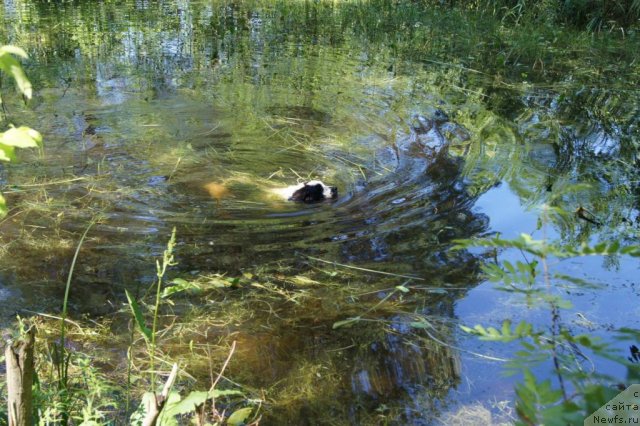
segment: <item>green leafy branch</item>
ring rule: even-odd
[[[15,151],[16,148],[37,148],[42,147],[42,137],[40,133],[35,130],[25,126],[17,127],[10,125],[10,129],[0,133],[0,161],[10,162],[16,160]],[[0,49],[0,69],[14,79],[18,89],[26,99],[30,99],[32,95],[32,87],[18,60],[13,55],[27,59],[27,54],[20,48],[13,46],[2,46]],[[6,216],[7,212],[6,201],[0,192],[0,217]],[[0,95],[0,104],[2,104],[2,99]]]
[[[560,284],[567,283],[584,288],[595,286],[590,282],[551,270],[549,260],[553,258],[560,260],[578,257],[624,255],[640,257],[640,245],[623,245],[618,241],[603,242],[593,245],[585,243],[575,247],[542,239],[538,240],[526,233],[512,239],[506,239],[498,235],[492,237],[457,241],[456,249],[466,249],[472,247],[484,247],[493,249],[495,261],[481,266],[488,281],[502,284],[500,290],[524,295],[530,300],[545,303],[550,308],[551,324],[548,329],[536,329],[532,323],[523,320],[514,326],[511,320],[505,320],[500,328],[477,325],[473,327],[461,326],[461,330],[476,336],[481,340],[507,343],[518,341],[522,347],[509,364],[512,371],[521,371],[524,376],[524,381],[516,386],[516,411],[521,425],[561,425],[582,423],[584,417],[597,409],[611,398],[611,388],[602,383],[614,381],[609,377],[585,370],[582,364],[590,362],[586,354],[592,354],[611,359],[627,367],[630,384],[640,376],[640,367],[632,358],[626,359],[613,355],[609,346],[590,335],[574,335],[561,323],[561,310],[571,308],[571,303],[557,294]],[[538,381],[531,372],[531,366],[552,361],[559,388],[554,388],[550,380]],[[524,261],[497,261],[498,250],[515,249],[523,253]],[[545,209],[541,219],[548,219],[549,210]]]
[[[477,325],[472,328],[465,326],[460,326],[463,331],[478,336],[480,340],[491,341],[510,342],[515,340],[533,336],[534,334],[533,327],[529,322],[521,321],[513,330],[511,320],[505,320],[502,325],[501,331],[491,326],[486,328],[481,325]]]
[[[605,256],[618,254],[636,257],[640,257],[640,245],[630,245],[622,246],[619,241],[607,242],[602,242],[592,246],[586,243],[581,244],[578,248],[572,246],[552,243],[545,240],[536,240],[530,234],[522,233],[519,237],[512,239],[502,239],[499,234],[493,237],[487,238],[458,240],[454,249],[462,249],[473,247],[502,248],[500,249],[514,248],[538,257],[547,257],[552,256],[563,259],[575,257],[596,255]]]

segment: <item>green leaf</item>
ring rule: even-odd
[[[129,291],[125,289],[125,293],[130,307],[134,316],[134,318],[139,329],[147,341],[151,341],[152,333],[150,329],[146,327],[143,315],[139,306],[135,299],[130,295]]]
[[[32,86],[17,59],[10,54],[16,54],[26,59],[26,54],[23,50],[13,46],[4,46],[0,48],[0,69],[2,70],[12,77],[16,82],[18,88],[23,95],[29,99],[32,97]]]
[[[177,279],[172,280],[170,284],[173,284],[163,288],[161,296],[163,298],[167,298],[172,295],[180,292],[192,290],[200,290],[200,287],[196,283],[185,280],[180,278],[175,278]]]
[[[15,148],[12,146],[10,146],[0,143],[0,161],[14,161],[16,157],[15,156]]]
[[[627,246],[620,249],[620,253],[623,254],[629,255],[635,257],[640,257],[640,246],[636,245],[631,245],[633,246]]]
[[[176,419],[175,417],[169,416],[165,416],[163,411],[160,416],[156,424],[158,426],[180,426],[180,424]]]
[[[550,276],[556,279],[568,282],[569,283],[588,288],[600,288],[603,286],[587,281],[587,280],[560,273],[555,273]]]
[[[488,337],[493,339],[494,338],[500,338],[501,336],[500,332],[495,328],[493,327],[488,327],[487,329],[488,333]]]
[[[529,351],[533,351],[537,348],[535,346],[528,342],[522,341],[521,340],[521,345]]]
[[[575,340],[580,344],[586,347],[590,347],[592,346],[592,342],[590,336],[586,335],[578,335],[580,336],[576,336]]]
[[[225,277],[217,274],[212,276],[207,277],[205,284],[211,286],[215,288],[227,288],[239,284],[239,278],[235,278],[233,279]]]
[[[524,379],[524,381],[523,386],[530,391],[535,393],[537,389],[536,386],[536,382],[535,378],[529,369],[523,371]]]
[[[349,318],[345,320],[335,322],[332,327],[332,329],[336,329],[345,326],[349,326],[356,322],[357,322],[361,319],[358,315],[358,317]]]
[[[0,134],[0,143],[9,146],[21,148],[34,148],[42,146],[42,137],[40,133],[35,130],[25,126],[19,127],[12,127],[8,130]]]
[[[522,321],[516,326],[515,333],[519,338],[531,336],[533,331],[533,327],[532,324],[525,321]]]
[[[8,53],[18,56],[22,57],[24,59],[28,59],[28,56],[25,51],[21,48],[16,46],[9,45],[5,45],[1,47],[0,48],[0,56],[1,56]]]
[[[516,271],[514,267],[510,262],[505,260],[505,261],[502,262],[503,266],[509,274],[516,275]]]
[[[0,218],[6,216],[8,210],[6,206],[6,202],[4,198],[0,192]]]
[[[607,245],[607,243],[606,242],[602,242],[595,245],[594,250],[596,253],[601,254],[606,253]]]
[[[185,398],[172,404],[167,405],[164,411],[165,415],[169,416],[173,416],[192,413],[201,405],[206,402],[209,398],[208,392],[204,391],[194,391],[189,393]]]
[[[153,392],[147,392],[142,395],[141,401],[137,409],[131,414],[130,419],[130,425],[135,426],[141,426],[147,414],[146,407],[150,404],[155,404],[155,398]]]
[[[227,420],[227,425],[232,426],[243,426],[250,415],[253,409],[250,407],[246,407],[241,409],[240,409],[231,414]]]
[[[321,283],[317,281],[305,276],[299,275],[290,278],[291,282],[298,286],[306,286],[317,285]],[[247,278],[250,279],[252,278]]]
[[[474,333],[473,329],[472,329],[469,327],[462,325],[458,326],[464,331],[468,333],[472,334]]]
[[[434,326],[423,318],[422,318],[418,321],[410,322],[409,325],[410,327],[420,329],[430,329]],[[465,331],[470,330],[470,329],[465,330],[465,327],[461,325],[460,327]]]
[[[617,253],[620,247],[620,242],[616,240],[615,239],[609,246],[607,250],[608,252],[613,253]]]
[[[502,282],[508,285],[511,283],[511,279],[506,272],[502,270],[498,265],[494,264],[485,264],[480,266],[487,279],[492,282]]]
[[[218,398],[224,396],[232,396],[230,395],[244,396],[243,392],[236,390],[219,390],[215,389],[209,392],[210,397]]]
[[[511,334],[511,321],[509,320],[505,320],[502,325],[502,334],[505,336],[510,336]]]
[[[515,351],[514,354],[515,357],[523,359],[527,358],[532,354],[528,351],[520,350],[522,351]]]
[[[181,399],[179,392],[175,391],[171,391],[168,396],[165,404],[165,408],[161,412],[157,422],[157,426],[179,426],[178,422],[174,415],[172,415],[166,411],[166,407],[173,406],[180,403]]]

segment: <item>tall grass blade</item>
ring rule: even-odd
[[[71,263],[64,294],[63,302],[63,306],[60,324],[60,351],[64,351],[65,343],[66,321],[68,309],[68,302],[73,274],[79,253],[79,252],[88,233],[91,228],[96,222],[94,220],[89,223],[79,241]],[[65,374],[65,384],[66,382],[66,372]],[[60,359],[62,359],[61,355]]]
[[[125,292],[128,302],[130,308],[134,317],[137,326],[147,342],[151,341],[152,332],[145,324],[145,320],[139,305],[127,289]]]

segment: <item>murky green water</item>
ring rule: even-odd
[[[532,232],[535,225],[522,210],[566,189],[554,202],[570,211],[584,204],[608,227],[599,229],[571,220],[553,232],[569,241],[605,237],[636,241],[638,110],[634,40],[612,40],[600,55],[588,55],[587,48],[602,49],[597,39],[575,46],[563,44],[563,37],[519,49],[517,37],[499,38],[497,24],[477,16],[384,3],[278,2],[44,2],[4,1],[2,41],[24,47],[32,57],[25,68],[37,91],[28,111],[8,98],[7,121],[33,126],[45,136],[45,156],[23,154],[23,163],[3,168],[1,177],[12,212],[1,225],[4,251],[0,280],[9,316],[17,309],[51,312],[57,310],[76,241],[90,220],[100,217],[83,250],[72,297],[74,313],[104,315],[119,309],[124,289],[148,284],[153,278],[155,260],[175,226],[178,238],[176,275],[263,273],[295,275],[316,270],[357,291],[362,299],[382,300],[395,285],[418,286],[403,310],[382,309],[369,314],[381,323],[331,331],[332,323],[358,314],[357,303],[333,287],[314,284],[303,304],[284,300],[246,303],[247,316],[234,325],[210,330],[210,336],[235,333],[239,348],[233,379],[253,389],[283,383],[292,402],[286,407],[265,408],[268,424],[372,423],[391,412],[399,424],[426,424],[451,404],[498,395],[509,398],[510,381],[495,382],[469,396],[461,387],[487,371],[453,349],[433,342],[432,333],[456,347],[456,305],[473,303],[466,293],[478,285],[479,254],[450,251],[453,240],[492,232]],[[306,205],[273,198],[269,190],[317,178],[340,188],[337,201]],[[418,339],[406,322],[429,317],[433,330]],[[332,266],[324,261],[416,278],[393,277]],[[432,129],[416,129],[417,115],[425,116]],[[580,183],[591,183],[590,189],[566,190]],[[443,110],[449,119],[436,118]]]

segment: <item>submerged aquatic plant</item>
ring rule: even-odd
[[[129,350],[129,367],[126,387],[118,384],[123,372],[105,370],[108,365],[116,366],[107,349],[118,345],[113,336],[110,320],[103,319],[84,324],[80,321],[70,319],[67,310],[73,276],[80,250],[88,232],[96,221],[88,225],[78,244],[69,272],[61,317],[40,313],[31,319],[41,335],[50,336],[36,340],[37,375],[38,379],[34,388],[34,416],[40,424],[81,424],[88,425],[111,424],[149,424],[149,406],[161,407],[154,424],[173,425],[181,424],[181,419],[192,418],[198,424],[258,425],[260,419],[259,412],[252,403],[246,404],[247,399],[243,391],[235,389],[220,389],[219,385],[235,351],[235,343],[231,348],[223,365],[216,378],[212,376],[209,390],[193,390],[183,397],[172,387],[178,376],[178,364],[163,356],[163,363],[173,364],[172,373],[162,393],[151,392],[141,393],[140,400],[131,390],[133,384],[146,382],[143,376],[149,374],[156,380],[158,375],[154,368],[143,375],[134,375],[132,370],[133,352]],[[157,335],[163,303],[182,291],[198,287],[184,280],[176,279],[169,292],[164,285],[167,270],[173,263],[173,249],[175,245],[175,230],[161,260],[156,263],[159,286],[151,288],[155,296],[149,310],[156,318],[154,325],[148,328],[145,324],[146,311],[130,295],[130,308],[134,315],[137,327],[147,342],[146,355],[153,353],[153,359],[156,363],[159,358],[159,340],[151,338],[152,329]],[[140,403],[139,408],[132,413],[128,409],[130,400]],[[24,329],[24,323],[19,317],[18,329]],[[229,285],[235,280],[219,279]],[[171,334],[171,326],[162,332]],[[235,409],[227,411],[229,405]]]

